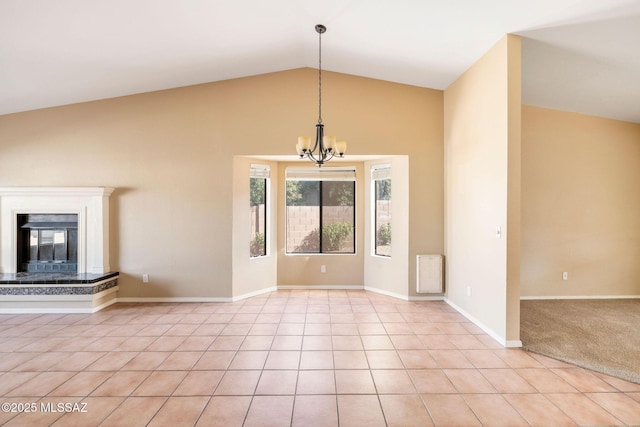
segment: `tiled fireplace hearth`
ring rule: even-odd
[[[0,313],[39,312],[94,312],[114,303],[118,284],[118,272],[111,272],[109,261],[109,197],[115,189],[102,187],[0,187]],[[52,217],[67,220],[63,224],[51,222]],[[69,223],[68,218],[77,218],[77,222]],[[31,267],[37,263],[37,270]],[[25,227],[33,227],[25,231]]]

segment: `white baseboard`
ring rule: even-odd
[[[363,290],[365,287],[358,285],[302,285],[298,286],[294,285],[278,285],[276,289],[283,290]]]
[[[519,340],[505,340],[492,330],[473,316],[447,298],[445,298],[444,301],[453,308],[477,326],[499,343],[505,347],[512,348],[517,348],[522,347],[522,342]]]
[[[98,306],[94,307],[93,308],[90,312],[91,313],[95,313],[99,311],[116,303],[117,302],[117,298],[114,298]]]
[[[271,292],[277,291],[278,287],[275,286],[244,294],[237,296],[232,297],[231,299],[233,302],[260,295]]]
[[[433,296],[410,296],[408,297],[408,301],[416,302],[425,301],[444,301],[445,298],[444,295],[435,295]]]
[[[148,302],[161,302],[178,303],[182,302],[189,303],[225,303],[234,302],[271,292],[276,291],[278,287],[272,287],[232,297],[131,297],[117,298],[117,302],[131,302],[135,303],[139,302],[143,303]]]
[[[92,314],[98,312],[103,309],[116,303],[118,299],[114,298],[113,299],[95,307],[90,308],[88,307],[35,307],[13,308],[4,308],[0,309],[0,314]]]
[[[406,295],[404,295],[384,290],[377,288],[372,287],[364,286],[364,290],[388,296],[406,301],[410,298]]]
[[[418,302],[421,301],[444,301],[444,295],[422,296],[412,296],[404,295],[376,288],[364,286],[364,290],[388,296],[406,301]]]
[[[67,308],[45,307],[38,307],[36,308],[4,308],[0,309],[0,314],[91,314],[95,312],[93,308]]]
[[[117,302],[132,303],[165,303],[163,302],[174,303],[184,302],[186,303],[209,302],[233,302],[231,297],[219,298],[195,297],[123,297],[125,298],[119,297],[121,298],[117,298]]]
[[[591,295],[587,296],[521,296],[520,299],[523,300],[569,300],[592,299],[640,299],[640,295]]]

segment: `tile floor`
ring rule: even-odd
[[[280,291],[234,303],[118,304],[93,315],[0,315],[0,335],[0,424],[7,426],[348,426],[489,426],[640,425],[640,386],[515,349],[505,349],[443,302],[407,302],[363,291]]]

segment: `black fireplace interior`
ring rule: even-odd
[[[18,214],[17,233],[18,238],[17,245],[17,272],[77,272],[77,255],[78,225],[77,214]]]

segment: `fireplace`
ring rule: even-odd
[[[0,187],[0,273],[44,272],[51,273],[103,274],[111,271],[109,263],[109,197],[115,189],[102,187]]]
[[[26,272],[30,273],[43,272],[77,272],[78,236],[78,214],[43,214],[36,213],[32,214],[17,214],[17,272]]]
[[[119,273],[111,270],[109,262],[109,198],[115,189],[104,187],[0,187],[0,313],[93,313],[116,302]]]

